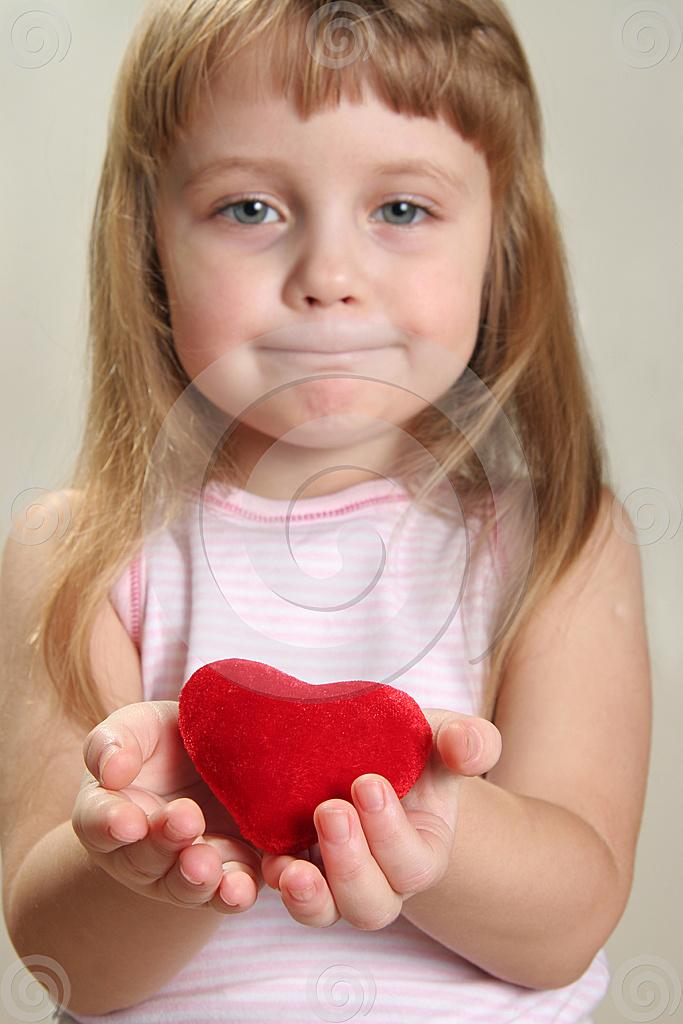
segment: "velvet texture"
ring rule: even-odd
[[[203,665],[187,681],[179,694],[179,730],[185,747],[200,776],[234,818],[244,838],[265,852],[294,855],[319,841],[312,814],[319,803],[330,798],[342,798],[352,803],[351,784],[360,774],[378,773],[389,781],[400,798],[408,792],[423,772],[433,741],[431,726],[410,694],[386,684],[360,680],[311,685],[264,663],[242,659],[227,659]]]

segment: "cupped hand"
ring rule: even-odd
[[[191,908],[209,906],[222,913],[238,913],[252,906],[263,884],[259,851],[242,837],[234,820],[198,774],[183,745],[178,728],[178,701],[143,701],[117,709],[88,733],[82,748],[86,767],[73,809],[72,822],[75,833],[94,861],[123,885],[154,900]]]
[[[447,870],[456,833],[459,789],[464,776],[482,776],[496,764],[502,751],[502,739],[496,725],[485,719],[440,709],[422,709],[433,731],[433,745],[425,769],[410,791],[400,801],[389,781],[380,775],[366,774],[355,779],[352,786],[353,804],[341,799],[326,800],[315,809],[314,818],[319,841],[308,851],[301,851],[300,857],[263,853],[261,866],[264,879],[272,889],[279,889],[287,910],[296,921],[314,927],[327,927],[342,918],[361,930],[378,930],[396,920],[406,899],[437,884]],[[373,810],[364,800],[365,783],[376,783],[384,797],[384,806]],[[475,745],[470,755],[463,727],[474,730]],[[344,839],[343,822],[349,825],[349,837]]]

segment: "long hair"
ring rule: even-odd
[[[314,24],[321,35],[334,28],[323,21],[338,6],[315,0],[149,0],[126,50],[116,83],[89,242],[89,397],[82,441],[68,486],[77,497],[68,532],[55,548],[49,589],[32,642],[39,642],[52,681],[68,711],[91,728],[107,715],[91,672],[89,639],[97,612],[110,587],[142,544],[141,509],[143,487],[154,441],[170,408],[191,382],[175,354],[166,290],[155,241],[155,208],[160,169],[192,120],[211,75],[248,43],[263,47],[262,68],[303,117],[340,100],[343,88],[358,97],[365,82],[396,112],[431,117],[442,116],[486,157],[490,174],[493,217],[490,255],[483,284],[480,324],[468,371],[481,382],[488,400],[452,389],[466,437],[437,408],[424,408],[410,428],[418,442],[410,459],[395,468],[415,497],[428,500],[436,479],[450,481],[482,524],[474,550],[498,537],[501,522],[509,523],[508,538],[520,537],[518,558],[513,543],[503,554],[511,580],[522,570],[531,538],[534,554],[522,586],[503,580],[497,600],[480,714],[492,717],[509,650],[534,608],[580,553],[596,519],[603,486],[604,453],[580,356],[577,324],[558,216],[544,171],[541,109],[525,54],[504,6],[495,0],[357,0],[352,32],[365,57],[349,61],[321,60],[309,34]],[[214,407],[197,395],[195,428],[177,442],[202,450],[202,425],[210,425]],[[214,474],[235,480],[236,464],[228,443],[213,463]],[[506,449],[508,436],[516,438],[516,451]],[[488,443],[486,461],[475,453]]]

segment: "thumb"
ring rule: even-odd
[[[482,775],[489,771],[498,761],[502,752],[502,737],[496,726],[487,719],[455,712],[432,709],[433,720],[424,712],[433,730],[433,743],[441,759],[450,771],[459,775],[472,776]]]
[[[116,709],[90,731],[83,742],[82,753],[88,771],[109,789],[121,789],[131,784],[138,775],[143,765],[155,751],[172,743],[177,730],[177,701],[142,701],[129,704]]]

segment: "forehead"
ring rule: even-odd
[[[441,116],[436,118],[400,113],[389,106],[373,87],[370,74],[362,82],[360,95],[353,95],[343,77],[339,104],[332,100],[306,117],[299,111],[293,97],[286,96],[278,84],[268,49],[261,49],[257,41],[244,48],[227,62],[213,71],[195,117],[174,149],[169,169],[174,180],[184,180],[200,167],[229,153],[251,155],[254,151],[285,155],[294,163],[310,163],[311,169],[342,157],[351,164],[379,156],[386,159],[407,160],[418,156],[448,164],[474,182],[488,178],[484,157]]]

